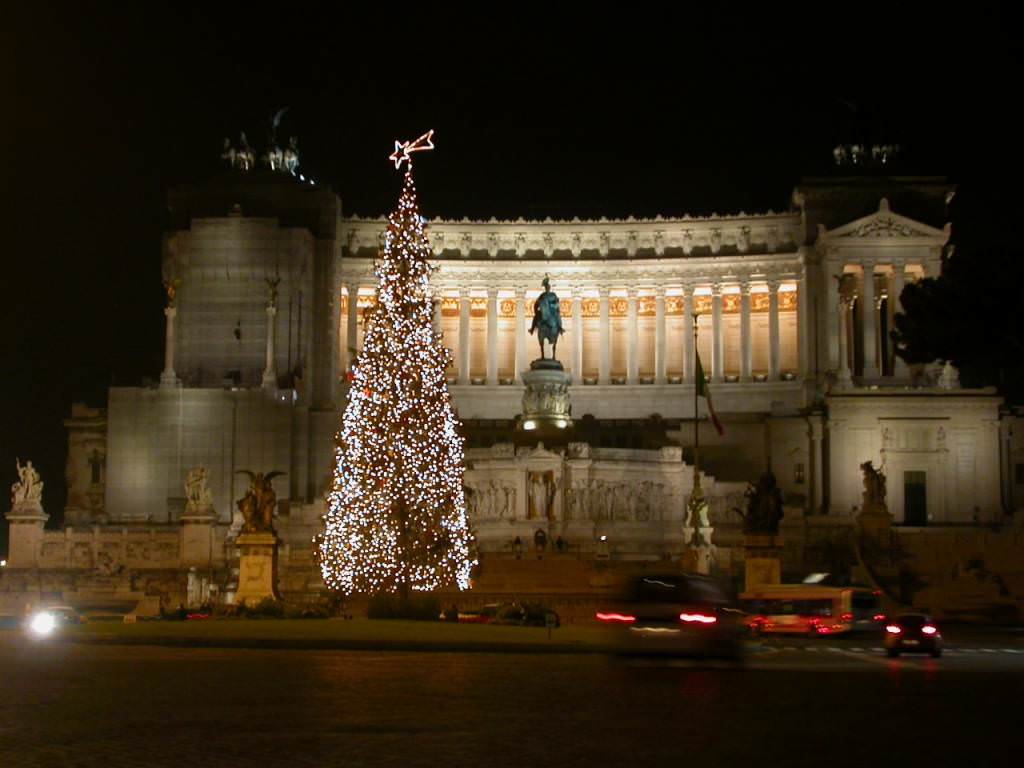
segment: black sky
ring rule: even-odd
[[[105,387],[159,374],[162,358],[160,239],[166,188],[217,173],[220,141],[242,129],[261,142],[264,122],[278,107],[290,106],[281,132],[300,136],[305,171],[336,189],[348,213],[386,214],[398,192],[398,178],[385,161],[392,140],[436,129],[437,152],[417,166],[422,208],[427,216],[611,216],[781,210],[798,178],[826,170],[837,140],[894,141],[906,147],[907,171],[949,175],[960,184],[960,225],[1010,238],[1019,206],[1021,70],[1016,18],[992,4],[854,4],[826,13],[819,4],[773,4],[771,12],[718,3],[712,13],[688,3],[679,13],[622,4],[557,16],[548,5],[477,4],[439,15],[443,5],[385,8],[381,17],[360,16],[342,4],[274,7],[146,2],[99,8],[35,2],[9,14],[5,26],[4,210],[7,214],[0,350],[4,405],[0,410],[0,481],[14,481],[14,455],[33,458],[47,483],[46,506],[53,515],[63,504],[64,427],[73,398],[104,404]]]

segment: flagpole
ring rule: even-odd
[[[697,379],[698,375],[698,352],[699,312],[694,311],[693,316],[693,332],[694,340],[693,371],[694,393],[694,414],[693,418],[694,430],[694,467],[693,490],[691,497],[691,507],[695,500],[699,500],[701,496],[699,465],[699,424],[698,395],[700,384]]]

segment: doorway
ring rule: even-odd
[[[904,524],[912,526],[927,526],[926,488],[926,473],[922,471],[904,471]]]

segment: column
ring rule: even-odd
[[[826,354],[824,363],[826,369],[839,370],[841,366],[840,357],[840,346],[841,330],[836,326],[839,320],[840,304],[841,280],[843,273],[843,265],[832,261],[826,261],[818,272],[817,280],[819,284],[824,280],[824,290],[826,298],[826,309],[824,322],[825,336],[827,343]],[[820,322],[817,317],[814,322]]]
[[[358,324],[359,320],[358,307],[358,284],[352,283],[347,286],[347,321],[346,336],[347,334],[346,348],[349,368],[351,368],[355,360],[358,341]]]
[[[522,383],[521,373],[529,368],[526,343],[527,333],[525,322],[526,317],[525,288],[521,287],[515,287],[515,372],[516,382]]]
[[[712,380],[719,383],[723,381],[724,363],[724,337],[722,325],[722,295],[720,283],[712,286]]]
[[[850,386],[852,379],[849,363],[848,338],[849,303],[844,296],[839,295],[837,311],[838,315],[838,386],[843,387]]]
[[[683,338],[683,380],[692,383],[694,376],[694,294],[692,286],[683,286],[684,307]]]
[[[467,385],[471,384],[470,375],[470,314],[471,300],[469,288],[461,288],[459,298],[460,303],[458,385]]]
[[[769,281],[768,285],[769,293],[769,380],[774,381],[778,380],[780,376],[780,336],[779,313],[778,297],[779,281]]]
[[[439,337],[443,334],[443,298],[439,292],[435,292],[432,301],[432,329],[435,335]]]
[[[600,286],[599,291],[599,376],[598,383],[604,385],[610,384],[611,344],[609,308],[609,288]]]
[[[667,383],[666,366],[666,303],[665,290],[664,286],[657,286],[656,291],[655,346],[655,383],[661,385]]]
[[[822,418],[820,414],[815,413],[810,416],[811,455],[810,459],[811,485],[812,489],[811,498],[812,506],[811,513],[821,513],[823,504],[823,460],[822,447],[823,429]]]
[[[627,384],[639,384],[638,367],[638,293],[636,288],[629,288],[627,294]]]
[[[497,288],[489,287],[487,293],[487,335],[486,339],[487,345],[486,382],[490,387],[498,384],[498,327]]]
[[[265,367],[263,372],[261,385],[263,389],[277,391],[277,375],[275,355],[276,319],[277,309],[273,302],[269,302],[266,308],[267,322],[267,329],[265,355]]]
[[[175,342],[174,333],[174,329],[176,313],[176,307],[172,304],[165,307],[164,313],[166,318],[165,337],[165,364],[164,369],[161,375],[160,383],[161,387],[175,387],[180,385],[174,369],[174,346]]]
[[[890,298],[891,313],[889,317],[894,317],[897,313],[902,312],[902,305],[900,299],[901,294],[905,286],[905,264],[901,262],[894,262],[891,275]],[[896,346],[894,342],[886,341],[887,351],[891,347],[893,358],[893,376],[897,378],[906,378],[909,373],[906,362],[895,353]]]
[[[809,303],[807,265],[801,257],[801,272],[797,287],[797,299],[796,308],[797,314],[798,376],[801,381],[806,380],[813,367],[810,362]]]
[[[577,384],[583,384],[583,353],[584,343],[583,334],[582,287],[573,287],[573,322],[572,327],[573,339],[572,376]]]
[[[752,382],[752,337],[751,314],[751,287],[749,282],[742,282],[741,287],[741,322],[740,329],[741,351],[741,369],[740,382]]]
[[[863,367],[862,375],[865,380],[871,380],[877,378],[879,374],[877,363],[875,308],[874,264],[870,261],[863,261],[862,266],[862,308],[861,315],[862,319]]]

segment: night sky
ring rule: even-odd
[[[554,16],[550,4],[475,4],[462,10],[470,15],[429,15],[445,6],[428,4],[371,18],[325,6],[330,12],[231,3],[216,13],[179,3],[118,4],[115,11],[34,2],[5,16],[4,183],[6,222],[0,358],[4,403],[0,411],[0,482],[14,482],[14,456],[34,459],[47,486],[43,504],[56,524],[63,505],[64,428],[73,399],[104,406],[106,388],[160,375],[163,333],[160,245],[166,190],[175,183],[200,181],[218,172],[221,141],[243,129],[259,148],[269,116],[288,105],[280,135],[299,135],[304,171],[340,193],[346,213],[385,214],[396,200],[400,178],[386,162],[394,138],[412,138],[434,127],[437,150],[416,165],[421,205],[427,217],[579,217],[785,210],[798,178],[829,171],[830,149],[837,141],[897,142],[905,147],[905,172],[948,175],[961,185],[953,225],[998,239],[1010,237],[1020,209],[1021,147],[1019,20],[981,2],[953,14],[936,4],[844,4],[844,11],[823,14],[818,5],[772,4],[773,13],[723,9],[709,16],[690,3],[680,15],[613,4],[607,15]]]

